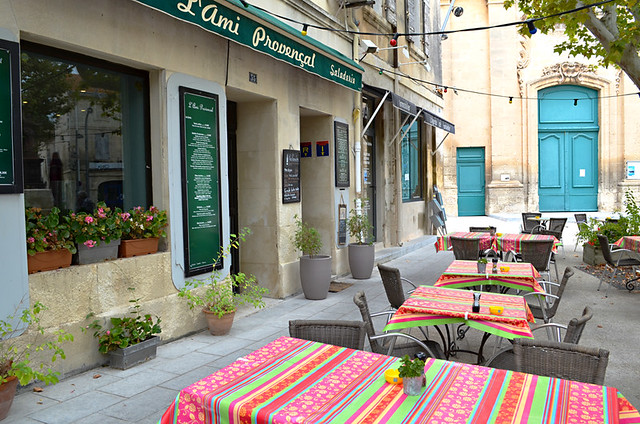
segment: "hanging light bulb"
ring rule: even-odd
[[[509,98],[509,104],[512,104],[513,102],[513,98],[511,95]]]
[[[246,0],[240,0],[240,1],[245,8],[247,8],[249,5]]]
[[[447,93],[448,88],[445,86],[444,89],[444,93]]]
[[[308,32],[308,26],[310,25],[306,24],[303,24],[303,27],[301,33],[304,36],[306,36]]]
[[[530,34],[534,35],[537,31],[537,27],[536,29],[535,25],[533,21],[527,21],[528,31],[529,29]]]
[[[399,33],[395,33],[393,37],[389,42],[390,46],[395,47],[397,46],[398,34]]]
[[[379,75],[381,75],[383,74],[383,69],[381,68],[379,68],[379,73],[378,71]]]
[[[577,106],[578,102],[578,99],[574,99],[574,106]]]

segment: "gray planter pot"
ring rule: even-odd
[[[599,247],[594,246],[585,243],[583,246],[583,262],[593,266],[605,264],[606,262]]]
[[[327,298],[331,277],[331,256],[323,255],[316,255],[312,257],[305,255],[300,258],[300,278],[303,291],[306,298],[312,300],[320,300]]]
[[[477,265],[477,269],[478,273],[482,274],[486,273],[486,268],[487,264],[486,263],[482,263],[478,262]]]
[[[129,346],[123,349],[117,349],[114,351],[109,352],[110,360],[110,366],[114,368],[124,370],[152,359],[156,357],[157,347],[159,343],[159,337],[154,336],[140,343]]]
[[[421,394],[423,379],[422,375],[418,377],[403,377],[403,391],[405,395],[410,396],[417,396]]]
[[[79,264],[81,265],[102,262],[108,260],[113,260],[118,258],[118,249],[121,242],[120,238],[107,243],[101,243],[91,248],[88,247],[83,244],[77,244],[77,252],[74,256],[74,264]]]
[[[351,273],[353,278],[358,279],[369,279],[371,276],[373,268],[375,256],[375,247],[372,245],[364,244],[348,244],[348,256]]]

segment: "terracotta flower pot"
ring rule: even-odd
[[[0,385],[0,421],[7,417],[13,401],[15,395],[18,382],[17,378],[14,376],[10,376],[6,382]]]
[[[235,312],[224,314],[222,318],[218,318],[217,314],[203,308],[208,325],[210,334],[217,336],[225,335],[229,333],[233,323]]]
[[[68,249],[62,249],[58,250],[53,250],[41,252],[36,252],[35,255],[28,255],[28,273],[30,274],[42,271],[46,271],[55,270],[61,268],[68,267],[71,265],[72,255]]]
[[[133,257],[152,253],[156,253],[158,249],[158,238],[148,238],[144,239],[121,240],[118,252],[118,256],[121,258]]]

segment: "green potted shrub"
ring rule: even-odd
[[[28,272],[32,273],[56,269],[71,266],[72,254],[76,252],[76,246],[70,229],[69,216],[61,215],[59,209],[54,207],[47,215],[39,208],[32,207],[25,210],[26,235],[26,244],[28,256]]]
[[[293,241],[295,248],[303,253],[300,259],[300,276],[303,292],[306,298],[312,300],[319,300],[327,297],[331,279],[331,256],[327,255],[321,255],[322,243],[319,232],[314,228],[305,223],[295,214],[295,224],[296,228],[293,237]]]
[[[119,249],[119,257],[130,257],[148,254],[157,252],[158,248],[158,242],[160,237],[166,237],[167,215],[166,211],[150,206],[148,210],[138,206],[127,212],[121,213],[122,223],[122,240]]]
[[[485,257],[480,257],[477,261],[477,269],[478,273],[483,274],[487,273],[486,272],[487,260]]]
[[[103,202],[99,202],[96,207],[93,213],[82,212],[70,214],[70,228],[77,246],[77,253],[74,257],[74,263],[81,264],[87,264],[116,259],[118,256],[118,248],[121,242],[121,238],[123,230],[122,225],[122,215],[119,209],[112,210]]]
[[[197,307],[202,309],[207,319],[209,330],[212,335],[221,335],[228,334],[231,328],[236,311],[239,306],[248,305],[258,308],[264,308],[263,296],[269,293],[267,289],[258,285],[255,276],[242,273],[224,276],[218,271],[213,271],[209,277],[203,280],[190,280],[186,282],[184,287],[179,291],[178,296],[187,300],[188,306],[192,309]],[[228,246],[220,251],[215,262],[218,263],[231,254],[231,249],[237,249],[241,241],[245,240],[246,236],[251,233],[246,227],[237,235],[232,235]]]
[[[371,277],[375,258],[375,248],[372,242],[368,241],[371,237],[371,232],[373,227],[370,223],[367,215],[356,208],[350,210],[350,216],[347,222],[347,228],[349,235],[353,240],[348,246],[348,254],[349,264],[352,276],[356,279],[367,279]]]
[[[15,313],[0,321],[0,421],[7,416],[15,394],[18,383],[25,386],[33,381],[41,381],[48,385],[57,383],[59,379],[59,372],[51,370],[50,365],[58,359],[66,359],[63,347],[64,343],[73,341],[73,335],[62,330],[58,330],[47,340],[39,340],[45,331],[40,322],[41,314],[48,309],[38,301],[32,307]],[[49,358],[45,363],[33,359],[32,354],[45,355]],[[16,337],[25,327],[26,331],[20,337]]]
[[[411,360],[407,354],[399,360],[401,364],[398,369],[400,378],[402,378],[404,395],[415,396],[420,395],[423,386],[424,376],[424,370],[425,362],[418,358]]]
[[[151,359],[155,358],[159,339],[155,335],[161,333],[160,318],[156,316],[155,322],[150,314],[141,314],[140,298],[133,298],[129,300],[131,307],[128,315],[121,317],[112,317],[108,320],[110,325],[107,329],[104,324],[106,319],[99,320],[95,319],[82,330],[94,330],[93,336],[98,339],[98,349],[100,353],[110,355],[110,366],[119,369],[126,369]],[[87,314],[87,319],[94,317],[93,313]],[[133,296],[135,288],[128,288]]]

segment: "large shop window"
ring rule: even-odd
[[[402,166],[402,197],[403,201],[419,200],[423,198],[422,191],[421,140],[418,120],[410,126],[405,125],[402,130],[402,134],[406,134],[403,138],[401,144]]]
[[[23,43],[21,60],[22,82],[21,80],[25,198],[26,205],[48,209],[55,206],[63,210],[92,211],[96,203],[101,201],[110,206],[127,210],[136,206],[148,206],[150,189],[148,79],[147,73],[90,58],[29,43]]]

